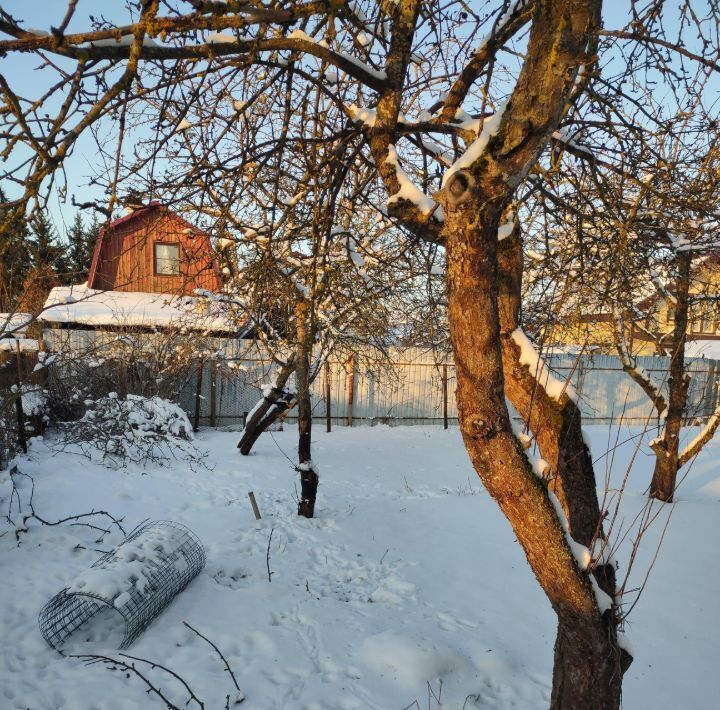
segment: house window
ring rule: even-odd
[[[154,243],[154,251],[155,275],[169,275],[167,276],[179,275],[180,271],[179,245],[170,243]]]
[[[667,312],[666,320],[668,324],[674,324],[675,320],[675,311],[673,307],[669,306],[668,305],[666,314]]]

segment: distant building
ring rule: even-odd
[[[688,319],[686,356],[720,358],[720,252],[703,258],[694,265],[689,291],[691,303]],[[672,301],[675,285],[671,283],[666,286],[670,299],[655,292],[635,303],[634,310],[642,315],[632,325],[627,335],[632,352],[639,355],[666,354],[658,351],[657,343],[667,342],[674,327],[675,312]],[[612,317],[608,311],[582,313],[569,319],[564,326],[555,328],[552,345],[563,347],[584,346],[586,349],[609,353],[615,353]]]
[[[247,336],[243,315],[235,312],[220,298],[214,298],[222,289],[222,280],[209,235],[159,203],[150,203],[108,224],[100,230],[86,284],[52,288],[39,319],[50,331],[69,330],[146,333],[173,332],[197,332],[222,338]]]
[[[222,281],[209,236],[163,205],[152,203],[104,226],[99,234],[90,268],[87,285],[91,289],[116,291],[189,295],[199,288],[214,292],[221,291]]]

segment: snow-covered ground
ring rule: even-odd
[[[546,709],[549,699],[555,618],[527,565],[509,527],[472,472],[457,431],[423,427],[375,428],[315,432],[314,456],[322,471],[316,519],[306,520],[295,516],[294,488],[297,477],[283,451],[292,458],[296,439],[292,430],[261,437],[255,454],[245,459],[236,452],[237,433],[201,432],[197,445],[208,450],[209,469],[176,465],[113,471],[66,453],[53,455],[44,441],[34,440],[29,456],[17,460],[20,470],[35,477],[35,510],[48,520],[100,508],[124,517],[127,530],[147,518],[176,520],[190,527],[207,546],[207,567],[128,650],[130,654],[164,664],[182,676],[208,708],[223,708],[232,682],[209,646],[182,625],[185,620],[214,642],[229,659],[246,699],[242,707],[261,710],[449,708]],[[624,682],[624,706],[636,710],[703,710],[715,706],[718,695],[720,567],[720,475],[717,442],[703,453],[683,482],[662,549],[643,594],[626,627],[637,657]],[[136,678],[61,656],[46,645],[37,628],[37,615],[43,604],[98,557],[93,547],[106,549],[120,540],[117,534],[97,546],[86,527],[43,527],[32,521],[18,546],[12,528],[0,539],[0,708],[71,710],[163,707]],[[651,457],[638,453],[622,512],[628,521],[642,506],[651,468]],[[181,685],[162,671],[138,664],[180,708],[189,700]],[[663,529],[662,519],[647,533],[636,567],[636,581],[642,580]],[[616,429],[589,427],[595,456],[618,442]],[[621,478],[635,447],[630,441],[614,451],[613,480]],[[87,649],[117,656],[114,645],[96,640]],[[246,496],[254,491],[264,518],[256,522]],[[602,479],[608,459],[600,459],[597,470]],[[2,514],[7,510],[7,488],[2,488]],[[272,578],[269,582],[266,557],[272,529],[269,562]],[[622,430],[620,442],[633,432]],[[28,495],[28,480],[19,483]]]

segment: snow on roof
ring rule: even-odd
[[[182,330],[236,333],[240,325],[227,305],[213,299],[138,292],[102,291],[89,288],[85,284],[52,288],[39,319],[48,323],[65,323],[92,326],[177,328]]]
[[[13,337],[24,334],[29,324],[32,320],[32,315],[28,313],[14,312],[16,313],[0,313],[0,338]]]

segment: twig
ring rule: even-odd
[[[438,679],[439,681],[439,688],[438,695],[435,694],[433,689],[429,681],[426,681],[428,690],[428,710],[430,710],[430,704],[431,696],[436,702],[441,707],[442,686],[443,687],[442,679]]]
[[[242,692],[239,686],[235,675],[226,658],[217,646],[209,639],[188,623],[183,620],[183,624],[198,636],[208,643],[214,650],[223,662],[225,666],[225,669],[229,674],[236,689],[241,696]],[[236,704],[243,701],[239,700],[236,700]]]
[[[156,662],[139,657],[135,657],[128,654],[120,653],[120,656],[136,661],[146,663],[152,668],[158,668],[166,672],[180,682],[184,686],[190,697],[186,703],[186,707],[191,700],[194,700],[202,710],[204,710],[204,703],[197,697],[188,684],[180,675],[168,668]]]
[[[120,660],[105,656],[93,654],[84,654],[80,655],[72,654],[66,654],[68,657],[77,658],[85,661],[86,665],[91,665],[97,663],[103,663],[109,670],[114,671],[119,669],[133,673],[141,679],[147,685],[147,692],[156,694],[165,704],[168,710],[182,710],[178,706],[172,703],[163,693],[161,689],[156,686],[142,673],[135,667],[135,664],[126,663]]]
[[[95,542],[101,543],[105,535],[110,534],[111,530],[86,522],[81,522],[85,519],[97,516],[107,518],[125,537],[127,533],[122,525],[123,518],[116,518],[107,511],[93,511],[65,517],[55,521],[46,520],[37,513],[34,507],[34,492],[35,482],[33,477],[19,470],[14,466],[10,472],[13,489],[10,499],[10,504],[8,509],[7,520],[12,523],[11,516],[10,518],[13,498],[17,497],[18,514],[22,516],[24,523],[31,519],[35,519],[43,525],[56,526],[69,522],[74,526],[87,527],[102,534]],[[31,490],[27,505],[30,513],[23,513],[20,495],[13,477],[19,475],[29,479],[31,483]],[[20,529],[15,534],[19,540]]]
[[[269,582],[271,582],[271,577],[273,573],[270,570],[270,547],[272,538],[274,531],[274,527],[273,527],[270,534],[267,547],[266,558],[268,577]]]

